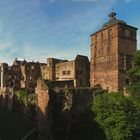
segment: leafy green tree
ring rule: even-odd
[[[93,102],[92,110],[96,115],[95,119],[97,122],[105,132],[107,140],[135,140],[140,132],[140,127],[139,129],[140,123],[140,103],[132,97],[124,97],[122,94],[118,93],[104,93],[106,94],[96,96],[94,101]]]
[[[136,96],[134,97],[140,98],[140,50],[136,51],[136,52],[134,56],[134,67],[130,69],[127,71],[127,75],[129,82],[127,83],[128,85],[127,84],[127,89],[131,95]]]
[[[140,50],[137,50],[134,56],[135,64],[136,66],[140,66]]]

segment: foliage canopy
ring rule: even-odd
[[[140,50],[137,50],[134,56],[134,67],[128,70],[127,72],[127,76],[129,80],[129,82],[127,86],[127,89],[129,93],[132,93],[130,94],[137,98],[140,98]]]
[[[139,129],[140,123],[140,104],[138,101],[131,97],[124,97],[122,94],[118,93],[104,93],[106,94],[96,96],[96,97],[93,103],[92,110],[96,115],[95,119],[97,122],[105,132],[107,140],[132,140],[136,139],[137,135],[140,131],[140,127]]]

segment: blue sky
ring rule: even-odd
[[[11,64],[15,58],[24,58],[30,61],[34,60],[35,61],[45,62],[48,57],[60,58],[65,59],[74,59],[77,54],[81,54],[86,55],[90,57],[90,34],[98,30],[108,19],[108,14],[114,9],[117,13],[117,18],[125,20],[128,24],[140,28],[140,20],[139,16],[140,10],[139,11],[140,4],[140,0],[0,0],[0,62],[7,62]],[[140,48],[140,31],[138,31],[138,45]]]

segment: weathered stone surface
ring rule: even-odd
[[[37,84],[37,79],[40,77],[46,80],[53,81],[61,82],[61,81],[73,81],[74,84],[68,84],[76,87],[83,86],[89,86],[89,70],[90,64],[88,58],[89,57],[78,55],[77,55],[75,59],[76,60],[69,61],[65,60],[61,60],[52,58],[48,58],[47,61],[47,63],[31,62],[27,62],[26,60],[20,61],[16,59],[14,61],[12,66],[8,66],[8,64],[4,63],[1,64],[0,69],[0,85],[2,88],[5,87],[13,87],[17,90],[22,88],[26,89],[29,93],[33,93],[35,92],[35,88]],[[64,82],[65,83],[59,84],[65,86],[65,84],[68,85]]]
[[[74,82],[74,86],[76,87],[85,86],[83,87],[89,86],[89,70],[90,64],[87,56],[77,55],[75,59],[75,60],[70,61],[64,60],[54,59],[52,58],[48,58],[47,65],[43,65],[41,69],[42,69],[42,78],[43,76],[45,80],[46,79],[53,81],[64,81],[73,80]]]
[[[126,69],[132,68],[133,64],[133,57],[134,53],[136,50],[136,43],[137,45],[136,36],[136,31],[137,29],[133,27],[128,25],[120,20],[117,20],[115,16],[112,20],[111,18],[105,27],[105,24],[102,29],[95,33],[91,35],[91,55],[90,76],[90,85],[93,86],[97,84],[100,84],[102,88],[107,89],[110,91],[114,91],[123,90],[126,84]]]
[[[68,88],[55,89],[50,89],[42,79],[41,79],[37,81],[37,84],[36,93],[38,97],[38,105],[37,114],[38,126],[40,134],[40,138],[43,140],[55,139],[56,140],[70,140],[72,133],[73,128],[77,129],[81,127],[86,128],[90,128],[93,121],[91,109],[92,104],[94,96],[96,91],[102,91],[100,87],[92,88],[72,88],[68,89]]]
[[[13,99],[14,101],[13,96],[14,98],[13,88],[1,88],[0,91],[0,105],[1,105],[6,108],[10,111],[13,109]]]
[[[47,86],[45,85],[44,80],[39,79],[37,82],[36,92],[38,100],[37,115],[38,126],[40,137],[41,140],[53,140],[52,134],[51,121],[49,111],[49,98],[48,91],[49,91]]]
[[[85,125],[89,127],[91,124],[91,119],[90,121],[88,117],[91,116],[91,106],[93,101],[94,95],[94,91],[92,92],[88,92],[88,90],[85,90],[85,92],[83,92],[79,89],[76,88],[73,92],[71,92],[66,89],[67,90],[54,91],[50,91],[50,102],[49,100],[50,108],[51,113],[52,111],[53,127],[53,131],[54,139],[57,140],[69,140],[72,134],[72,129],[76,127],[80,127],[81,125]],[[87,115],[87,118],[84,117]]]

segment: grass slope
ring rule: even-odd
[[[24,135],[35,127],[35,125],[31,122],[23,118],[18,114],[14,112],[10,112],[0,107],[0,138],[3,140],[21,140],[21,139]]]

